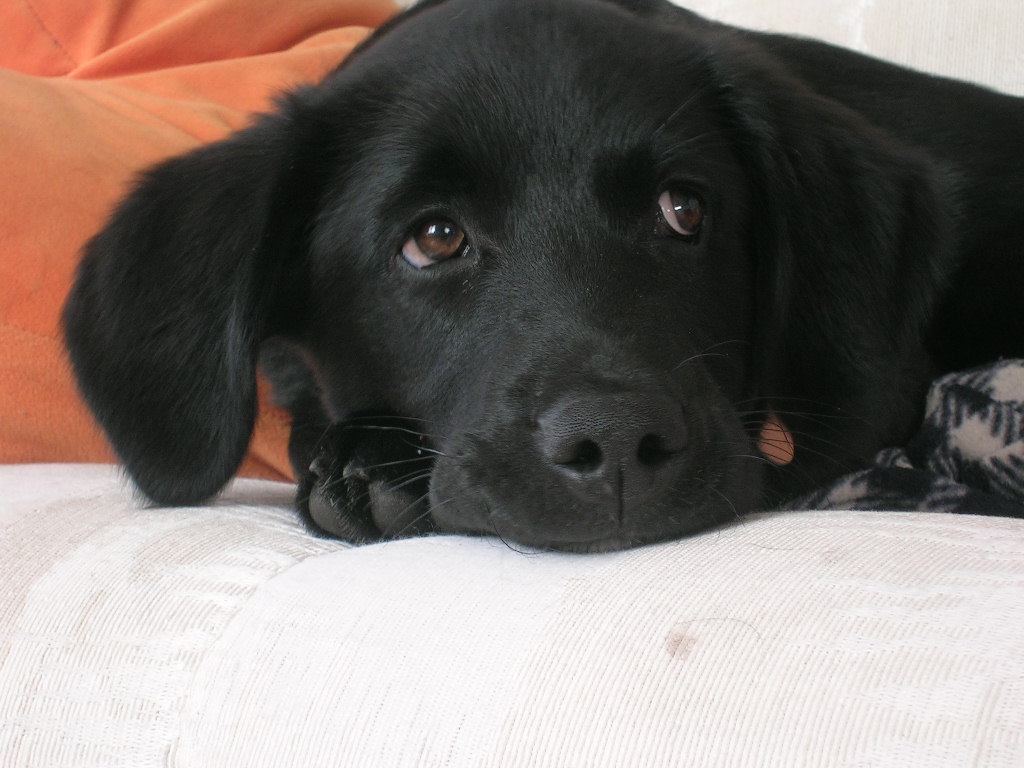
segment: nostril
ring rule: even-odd
[[[659,467],[679,451],[672,449],[661,435],[650,433],[641,438],[637,452],[637,458],[642,465],[653,468]]]
[[[604,457],[600,446],[591,439],[584,439],[572,445],[562,461],[557,462],[579,473],[593,472],[600,468]]]

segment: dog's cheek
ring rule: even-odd
[[[462,462],[449,457],[440,457],[435,464],[430,483],[429,494],[430,516],[438,531],[454,533],[492,533],[487,510],[490,506],[483,485],[471,483],[468,467]]]
[[[478,436],[464,436],[443,447],[443,455],[436,459],[430,483],[430,501],[431,517],[438,530],[449,532],[491,534],[522,541],[522,533],[529,532],[529,538],[543,539],[546,534],[543,516],[548,504],[544,491],[544,473],[534,452],[525,448],[533,443],[521,434],[511,435],[507,427],[502,438],[485,440]]]

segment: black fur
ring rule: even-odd
[[[860,465],[880,447],[904,440],[919,418],[924,387],[936,373],[1024,352],[1024,215],[1024,101],[958,82],[923,75],[821,43],[732,29],[657,0],[443,0],[423,4],[379,31],[323,83],[293,92],[250,129],[152,169],[88,246],[63,321],[80,388],[139,487],[158,504],[196,504],[216,493],[238,468],[253,430],[258,353],[295,419],[291,452],[311,518],[329,532],[360,541],[427,530],[487,532],[537,546],[604,550],[679,536],[780,501]],[[451,221],[464,231],[469,250],[421,271],[401,257],[403,246],[427,220]],[[665,189],[683,191],[702,202],[705,220],[697,236],[679,237],[660,219],[658,198]],[[797,454],[789,466],[773,466],[756,451],[757,435],[772,413],[794,433]]]

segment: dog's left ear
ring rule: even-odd
[[[247,130],[164,163],[145,174],[102,231],[88,243],[63,318],[66,339],[79,387],[134,481],[150,499],[167,504],[198,503],[218,491],[239,466],[251,436],[257,407],[255,370],[259,343],[286,317],[293,317],[302,275],[302,243],[317,173],[300,167],[299,137],[286,111],[263,118]]]
[[[820,415],[843,415],[849,419],[841,443],[871,451],[886,440],[902,436],[878,434],[879,428],[897,432],[914,419],[919,372],[907,373],[927,363],[923,345],[925,329],[951,266],[954,213],[942,190],[940,174],[929,159],[840,102],[818,94],[763,49],[739,43],[739,50],[710,58],[736,148],[751,178],[753,195],[749,226],[759,285],[756,376],[763,396],[779,411],[821,408]],[[799,409],[791,402],[771,403],[773,397],[801,398]],[[801,456],[801,438],[796,436],[796,456]],[[840,442],[834,432],[822,439]],[[878,382],[886,382],[885,392],[878,392]]]

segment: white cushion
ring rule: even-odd
[[[1024,766],[1024,520],[925,514],[811,512],[765,515],[674,543],[606,555],[541,554],[509,548],[497,540],[441,537],[355,548],[308,535],[292,510],[290,486],[256,481],[237,481],[217,504],[193,509],[150,509],[139,505],[112,468],[93,466],[0,466],[0,545],[5,579],[0,605],[0,765],[261,768],[328,766],[727,766]]]

